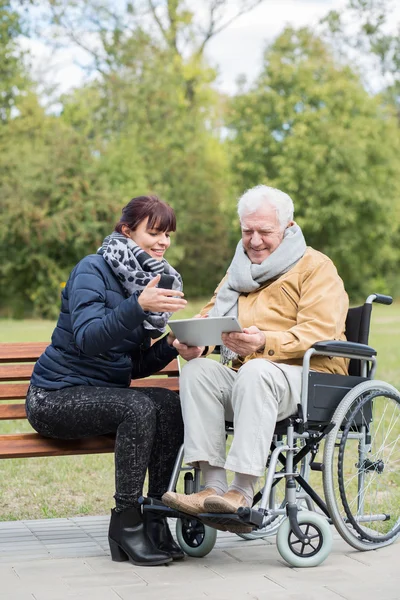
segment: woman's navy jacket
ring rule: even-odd
[[[50,390],[79,385],[118,387],[128,387],[132,378],[144,377],[161,369],[177,356],[176,350],[168,345],[166,336],[150,347],[150,335],[142,325],[148,314],[139,306],[137,293],[127,297],[122,287],[101,255],[88,255],[75,266],[62,293],[61,312],[49,346],[37,361],[31,380],[32,385]]]

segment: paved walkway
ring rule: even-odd
[[[310,569],[296,569],[288,567],[277,552],[275,544],[264,540],[245,541],[232,534],[220,533],[214,550],[206,557],[201,559],[187,558],[183,561],[160,567],[136,567],[128,563],[115,563],[110,560],[107,541],[108,517],[83,517],[71,519],[58,519],[0,523],[0,600],[188,600],[319,600],[400,600],[400,542],[381,550],[362,553],[353,550],[336,535],[332,553],[321,566]]]

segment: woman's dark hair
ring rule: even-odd
[[[161,231],[176,231],[176,218],[173,209],[165,202],[154,195],[136,197],[130,200],[128,204],[123,208],[121,217],[115,227],[115,231],[122,233],[122,226],[125,225],[131,230],[135,230],[144,219],[148,218],[147,229],[155,229]]]

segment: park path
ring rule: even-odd
[[[207,557],[200,559],[189,558],[163,567],[136,567],[128,563],[115,563],[110,560],[107,541],[108,517],[78,517],[80,518],[6,522],[0,523],[0,600],[207,600],[344,600],[400,600],[400,542],[380,550],[363,553],[353,550],[336,533],[332,553],[321,566],[310,569],[290,568],[280,557],[273,541],[245,541],[230,533],[219,533],[216,547]]]

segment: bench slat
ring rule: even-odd
[[[148,378],[136,380],[133,380],[130,387],[138,388],[149,387],[165,388],[174,391],[179,391],[179,377],[164,377],[162,378]],[[4,384],[0,385],[0,401],[5,400],[25,399],[29,384],[27,383],[12,383],[10,384]]]
[[[48,342],[27,342],[23,343],[14,343],[6,344],[4,343],[0,344],[0,363],[11,362],[36,361],[48,345]]]
[[[100,436],[92,437],[76,440],[60,440],[45,438],[35,433],[25,433],[23,434],[9,434],[0,436],[0,459],[49,456],[76,455],[114,452],[115,441],[113,436]]]
[[[4,400],[25,399],[26,395],[29,385],[28,383],[13,383],[11,384],[4,384],[0,385],[0,401]]]
[[[45,438],[36,433],[22,433],[18,434],[6,434],[0,435],[0,459],[7,458],[16,458],[73,455],[79,455],[114,452],[115,436],[99,436],[76,440],[60,440]],[[21,400],[25,398],[33,368],[35,362],[47,346],[48,342],[28,343],[0,344],[0,400],[6,401]],[[130,386],[136,388],[151,387],[164,388],[179,392],[179,361],[175,359],[157,374],[163,375],[163,377],[150,377],[132,381]],[[0,420],[26,419],[25,403],[9,403],[0,405]]]
[[[13,404],[8,404],[0,405],[0,420],[25,419],[27,418],[26,415],[25,403],[18,403]]]
[[[0,343],[0,363],[31,362],[35,362],[49,345],[48,342],[25,342],[23,343]],[[172,371],[179,371],[178,363],[177,359],[173,359],[165,368],[160,371],[160,373],[166,372],[170,373]]]
[[[30,377],[31,377],[34,365],[32,364],[0,364],[0,382],[15,381],[29,381]],[[169,376],[179,376],[179,369],[177,360],[175,359],[158,373]]]
[[[33,370],[34,364],[30,363],[26,364],[0,364],[0,382],[15,381],[29,381]]]

